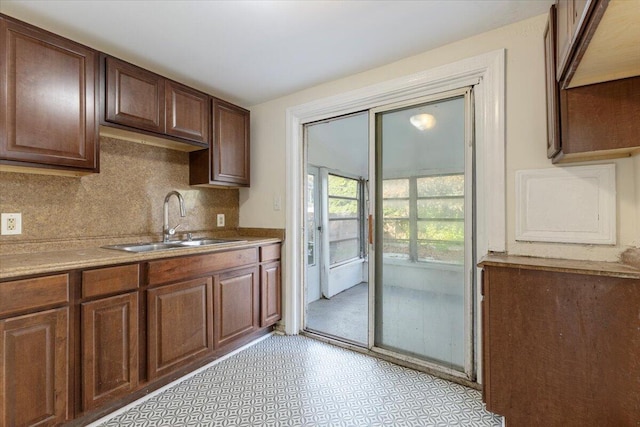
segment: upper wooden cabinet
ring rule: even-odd
[[[560,93],[560,107],[561,149],[554,159],[555,162],[581,161],[604,158],[626,157],[640,150],[640,92],[640,76],[563,90]]]
[[[166,133],[178,137],[188,139],[206,144],[209,144],[210,112],[210,101],[207,95],[175,82],[166,79],[165,84],[165,101]]]
[[[573,31],[573,36],[567,54],[564,58],[558,53],[558,78],[562,88],[571,88],[632,77],[640,75],[640,50],[638,46],[640,38],[640,2],[636,0],[592,0],[588,1],[562,0],[558,2],[558,36],[568,31]],[[560,16],[560,7],[569,2],[574,11],[574,23],[566,23]]]
[[[106,57],[106,98],[105,119],[110,122],[159,133],[164,133],[165,110],[164,93],[164,79],[160,76],[112,57]]]
[[[105,57],[105,124],[114,124],[124,126],[132,130],[149,132],[157,138],[169,137],[184,140],[188,144],[181,147],[186,151],[201,149],[209,144],[210,112],[209,96],[203,93],[113,57]]]
[[[590,7],[594,0],[558,0],[557,5],[557,69],[556,73],[560,79],[574,49],[584,23],[590,11]]]
[[[639,5],[637,1],[622,2],[613,0],[573,1],[561,0],[550,10],[548,27],[544,32],[547,112],[547,155],[555,163],[583,161],[629,156],[640,150],[640,141],[637,136],[640,132],[640,102],[640,51],[635,44],[635,54],[627,55],[632,66],[614,65],[620,63],[603,61],[606,66],[598,68],[604,73],[591,73],[589,78],[584,79],[589,73],[581,73],[582,64],[589,56],[590,47],[596,40],[595,34],[601,34],[600,39],[608,40],[609,48],[599,47],[599,51],[617,51],[618,46],[627,46],[627,31],[615,31],[612,37],[610,28],[604,30],[609,36],[602,36],[601,27],[611,16],[620,17],[626,9],[630,15],[640,19],[640,7],[629,11],[629,4]],[[581,80],[579,85],[575,85],[576,79]],[[614,21],[623,20],[615,17]]]
[[[212,102],[213,126],[213,136],[211,149],[190,153],[190,184],[202,186],[219,186],[248,187],[250,183],[250,112],[227,102],[214,98]]]
[[[58,169],[72,175],[98,172],[97,101],[96,90],[98,86],[98,54],[93,50],[77,43],[0,14],[0,106],[0,161],[2,170],[13,170],[17,165],[25,172],[30,167]]]
[[[556,77],[556,23],[557,19],[556,12],[556,7],[552,5],[544,35],[545,61],[545,77],[546,91],[547,113],[547,157],[552,158],[560,152],[560,128],[559,105],[559,89]]]

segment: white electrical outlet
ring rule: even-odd
[[[2,213],[0,216],[0,221],[1,225],[0,230],[0,234],[5,235],[17,235],[21,234],[22,230],[22,224],[21,213]]]
[[[225,215],[223,214],[217,214],[217,226],[220,227],[224,227],[225,225]]]
[[[280,211],[281,209],[281,196],[278,194],[274,194],[273,203],[273,210],[276,211]]]

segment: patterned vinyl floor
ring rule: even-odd
[[[502,418],[484,410],[479,392],[438,378],[365,355],[300,336],[282,336],[274,335],[210,367],[103,423],[105,427],[128,426],[411,426],[500,426]]]

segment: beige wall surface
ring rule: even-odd
[[[543,32],[548,16],[543,15],[482,34],[378,68],[298,92],[285,97],[251,107],[252,121],[252,188],[240,190],[240,227],[285,227],[286,205],[284,198],[286,187],[286,109],[292,107],[468,58],[498,49],[506,48],[506,151],[507,251],[512,254],[579,259],[616,261],[620,253],[630,246],[640,247],[640,156],[593,163],[616,163],[617,174],[617,246],[535,243],[524,243],[515,241],[515,174],[516,170],[562,167],[553,165],[546,157],[546,116],[544,72]],[[273,199],[282,196],[282,210],[273,210]]]
[[[77,178],[0,172],[0,208],[2,212],[22,212],[22,234],[15,236],[0,236],[0,245],[10,246],[14,243],[24,243],[85,238],[130,237],[153,235],[161,239],[164,199],[169,191],[177,190],[185,197],[186,217],[180,218],[177,198],[172,197],[169,203],[170,226],[182,223],[179,232],[235,229],[238,225],[238,190],[231,190],[190,187],[188,181],[188,153],[152,146],[102,137],[100,152],[100,173]],[[216,216],[219,212],[226,215],[226,227],[216,228]]]

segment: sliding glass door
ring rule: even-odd
[[[305,124],[307,154],[306,231],[307,259],[304,322],[307,332],[367,347],[371,350],[469,380],[475,380],[473,342],[474,218],[472,89],[464,88],[435,96],[377,108],[362,113]]]

